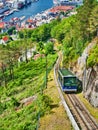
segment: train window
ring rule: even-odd
[[[77,82],[76,77],[64,77],[64,85],[67,86],[72,86],[77,84]]]

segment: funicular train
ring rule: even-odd
[[[78,88],[79,83],[78,85],[79,82],[77,81],[79,81],[75,75],[73,73],[66,69],[59,69],[58,72],[58,80],[61,87],[62,91],[67,92],[76,92]]]

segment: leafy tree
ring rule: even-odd
[[[94,65],[98,65],[98,45],[95,45],[95,46],[91,51],[89,56],[87,60],[87,63],[88,67],[93,67]]]
[[[13,27],[9,28],[7,32],[9,35],[12,35],[13,31],[16,29],[13,25]]]
[[[48,54],[52,54],[54,49],[54,43],[50,42],[48,42],[47,44],[46,42],[45,49],[45,53]]]
[[[93,33],[95,32],[97,35],[98,37],[98,5],[96,6],[95,7],[91,13],[89,21],[90,26],[89,27],[90,32]]]
[[[81,34],[83,38],[84,42],[90,38],[90,35],[88,30],[89,24],[89,18],[93,9],[95,5],[94,3],[96,3],[94,1],[90,0],[85,0],[83,6],[81,6],[78,10],[77,18],[79,22],[79,30],[77,31],[81,32]]]
[[[51,37],[51,33],[50,33],[52,28],[56,25],[57,25],[58,21],[55,20],[50,23],[48,24],[45,24],[33,30],[32,33],[31,37],[32,41],[36,41],[37,42],[42,41],[46,41]]]
[[[44,43],[41,41],[37,43],[37,49],[38,51],[42,51],[44,48]]]
[[[22,31],[18,31],[20,32],[17,34],[19,34],[19,38],[22,38],[20,39],[24,38],[24,35]]]
[[[7,58],[7,54],[5,49],[2,45],[0,48],[0,66],[1,72],[2,84],[4,81],[4,86],[7,87],[7,83],[6,70],[7,66],[6,62]]]
[[[13,34],[17,34],[17,31],[15,30],[13,30]]]

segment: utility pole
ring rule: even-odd
[[[47,54],[45,54],[46,60],[46,80],[45,85],[47,89]]]
[[[28,33],[29,32],[25,31],[24,38],[24,42],[25,46],[24,44],[25,48],[25,60],[27,64],[28,62],[28,56],[27,43],[28,37]]]
[[[83,78],[83,91],[85,92],[86,91],[86,87],[87,75],[86,73],[87,65],[88,54],[86,54],[85,62],[85,66]]]

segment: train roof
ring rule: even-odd
[[[60,72],[63,77],[76,77],[72,72],[67,69],[59,69]]]

